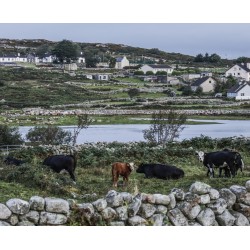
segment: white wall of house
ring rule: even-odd
[[[143,65],[139,70],[144,72],[145,75],[147,71],[151,71],[155,74],[159,71],[164,71],[168,73],[169,74],[171,74],[173,72],[173,68],[152,68],[151,66],[147,65]]]
[[[216,82],[213,78],[209,77],[208,79],[203,82],[203,83],[198,86],[191,86],[191,90],[194,91],[196,91],[198,87],[201,87],[203,92],[206,93],[215,91],[214,90],[214,89]]]
[[[96,80],[105,81],[109,80],[109,75],[107,74],[96,74],[95,77]]]
[[[227,93],[227,97],[231,98],[235,98],[237,100],[245,100],[250,99],[250,87],[248,84],[246,85],[241,89],[238,92],[234,93]]]
[[[81,58],[80,56],[77,60],[78,63],[85,63],[85,58],[81,56]]]
[[[225,76],[227,77],[231,75],[232,76],[238,78],[242,78],[246,80],[247,81],[249,81],[250,77],[250,72],[245,71],[245,70],[238,65],[234,65],[234,66],[230,68],[230,69],[226,71]],[[249,64],[246,65],[250,66]]]
[[[124,56],[120,62],[116,62],[115,67],[117,69],[122,69],[126,66],[129,66],[129,60],[125,57]]]

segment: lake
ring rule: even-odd
[[[142,131],[149,128],[150,125],[140,124],[132,124],[130,125],[91,125],[87,130],[82,130],[77,139],[77,144],[81,144],[87,142],[111,142],[116,141],[121,142],[144,141],[143,135]],[[182,131],[178,140],[189,139],[193,137],[198,137],[202,135],[211,137],[212,138],[218,138],[238,136],[250,137],[250,121],[242,120],[214,120],[210,122],[215,122],[220,124],[213,124],[191,125],[186,125],[183,131]],[[20,128],[20,132],[24,138],[28,131],[28,130],[33,127],[25,126]],[[69,131],[73,131],[74,126],[60,126],[64,129]],[[208,119],[203,121],[209,122]]]

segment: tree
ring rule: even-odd
[[[76,60],[80,53],[80,48],[77,44],[72,42],[73,41],[65,40],[60,41],[62,42],[57,43],[52,51],[52,52],[58,59],[61,63],[68,62],[66,63],[71,63],[71,62]]]
[[[98,59],[93,56],[88,55],[86,56],[85,57],[86,67],[91,68],[93,68],[97,66],[95,65],[99,62]]]
[[[109,59],[109,68],[115,68],[116,63],[116,59],[112,57]]]
[[[194,62],[204,62],[204,58],[202,54],[198,54],[194,59]]]
[[[183,124],[186,122],[187,116],[184,114],[179,114],[170,109],[171,110],[167,113],[163,113],[162,111],[156,112],[152,114],[152,118],[151,125],[149,129],[143,130],[143,135],[146,140],[151,143],[159,144],[163,145],[167,142],[172,142],[174,139],[179,137],[180,133],[184,128]]]
[[[130,98],[132,98],[139,95],[140,91],[140,90],[136,88],[132,88],[128,90],[128,94]]]
[[[148,71],[147,70],[146,75],[154,75],[153,71]]]
[[[67,131],[65,131],[61,128],[56,126],[50,126],[45,126],[39,127],[41,126],[36,126],[28,131],[27,135],[26,136],[27,140],[31,141],[32,142],[38,142],[42,144],[52,144],[56,145],[63,144],[68,144],[72,141],[71,132]]]
[[[210,55],[209,60],[209,62],[213,63],[217,63],[221,61],[221,57],[218,55],[214,53],[215,54]]]
[[[73,134],[71,137],[73,147],[76,144],[77,138],[82,129],[87,129],[92,122],[92,119],[90,119],[88,114],[84,114],[82,115],[78,115],[78,120],[77,127],[74,129]]]
[[[197,96],[201,96],[203,92],[203,91],[202,87],[198,86],[195,92],[195,93]]]
[[[43,56],[47,53],[51,53],[52,49],[52,46],[48,45],[49,44],[45,44],[40,46],[36,49],[36,54],[39,58],[43,58]]]
[[[190,86],[186,86],[184,87],[183,87],[182,91],[182,95],[185,96],[189,96],[193,94],[193,92]]]
[[[139,70],[138,71],[134,71],[134,75],[144,75],[144,72]]]
[[[20,135],[18,127],[10,127],[7,125],[0,125],[0,145],[19,145],[25,142],[24,141],[22,138],[21,133]]]

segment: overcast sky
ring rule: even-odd
[[[19,39],[46,39],[54,41],[59,41],[63,39],[71,40],[75,42],[112,43],[116,43],[146,48],[158,48],[167,52],[173,52],[191,55],[196,55],[199,53],[205,54],[206,52],[219,54],[223,58],[236,58],[240,56],[245,56],[250,57],[250,28],[250,23],[242,24],[211,24],[194,23],[190,24],[184,23],[147,23],[124,23],[108,23],[104,24],[92,23],[61,23],[57,24],[53,23],[28,23],[24,24],[16,23],[0,23],[0,38]]]

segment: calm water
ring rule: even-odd
[[[78,137],[77,144],[88,142],[98,142],[102,141],[109,142],[116,141],[121,142],[144,141],[143,135],[142,131],[149,128],[150,125],[142,125],[94,125],[85,130],[82,130]],[[198,137],[201,135],[208,136],[214,138],[219,138],[237,136],[241,136],[250,137],[250,121],[228,120],[213,120],[221,124],[188,125],[187,125],[181,133],[178,140],[189,139],[193,137]],[[31,127],[20,127],[20,132],[24,138],[28,131]],[[74,126],[66,126],[68,127],[61,126],[66,130],[73,131]]]

